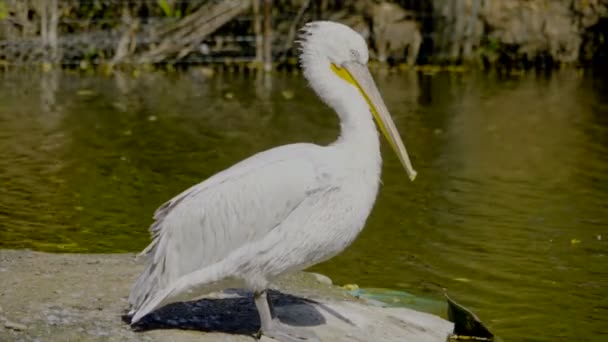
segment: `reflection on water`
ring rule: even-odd
[[[398,288],[428,296],[438,296],[446,287],[455,299],[472,308],[505,340],[600,340],[608,337],[608,259],[608,103],[606,83],[592,76],[566,71],[547,78],[531,75],[505,79],[475,74],[377,74],[378,83],[402,133],[420,177],[410,183],[397,160],[385,146],[384,185],[363,235],[345,253],[315,268],[342,284],[355,282],[362,286]],[[185,188],[262,149],[297,141],[331,142],[337,134],[337,120],[332,112],[318,101],[300,77],[291,75],[255,76],[228,74],[208,78],[194,70],[180,75],[144,74],[137,78],[127,74],[104,77],[57,73],[38,75],[9,72],[0,75],[0,185],[0,247],[29,248],[51,251],[101,252],[141,250],[148,242],[147,230],[154,208]]]

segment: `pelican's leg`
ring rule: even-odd
[[[254,296],[255,303],[260,317],[261,325],[260,333],[281,342],[321,341],[313,331],[301,328],[295,328],[282,323],[277,317],[273,317],[271,303],[267,295],[267,290],[255,293]]]

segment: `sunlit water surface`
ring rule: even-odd
[[[475,74],[376,74],[379,86],[403,136],[419,177],[412,183],[385,143],[383,185],[366,229],[345,253],[313,269],[329,275],[337,284],[356,283],[363,287],[391,288],[440,299],[443,288],[474,311],[499,335],[509,341],[608,341],[608,85],[597,76],[567,70],[549,77],[530,75],[505,78]],[[338,135],[338,122],[331,110],[321,104],[301,77],[284,74],[265,79],[261,76],[219,75],[208,79],[196,69],[179,75],[145,74],[135,78],[127,74],[107,77],[63,73],[31,74],[9,71],[0,75],[0,247],[63,252],[105,252],[138,251],[147,244],[152,211],[159,205],[187,187],[252,154],[276,145],[302,141],[329,143]]]

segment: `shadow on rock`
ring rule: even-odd
[[[257,333],[260,327],[260,322],[257,310],[255,306],[252,293],[238,290],[225,291],[225,293],[239,294],[240,298],[202,299],[197,301],[174,303],[161,308],[145,316],[132,327],[136,330],[143,331],[158,329],[177,329],[250,335]],[[313,304],[318,304],[314,301],[271,290],[268,293],[275,313],[283,323],[293,326],[307,327],[320,325],[325,323],[325,319]],[[131,317],[124,315],[123,320],[129,324]]]

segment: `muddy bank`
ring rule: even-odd
[[[137,331],[122,321],[121,316],[127,307],[126,299],[130,285],[142,268],[136,261],[133,254],[51,254],[27,251],[0,250],[0,341],[200,341],[204,333],[206,341],[251,341],[259,326],[257,314],[249,293],[236,291],[192,303],[176,304],[149,316]],[[445,341],[452,328],[452,324],[438,317],[404,308],[382,308],[351,297],[338,287],[330,285],[326,280],[309,273],[301,273],[281,280],[271,295],[279,317],[284,322],[313,329],[323,341]]]

